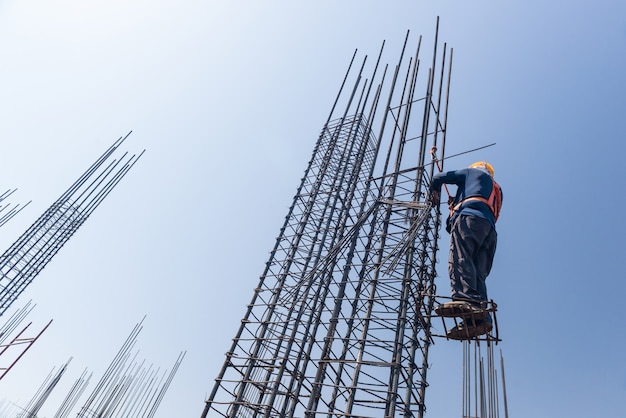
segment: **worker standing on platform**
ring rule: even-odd
[[[465,169],[436,174],[433,178],[430,188],[430,199],[433,204],[439,204],[442,184],[452,184],[457,186],[457,193],[450,203],[450,214],[446,222],[446,229],[450,234],[450,251],[448,269],[451,282],[451,293],[452,301],[438,306],[434,311],[439,315],[446,317],[463,317],[463,321],[448,332],[448,338],[465,339],[488,333],[492,330],[491,316],[485,311],[488,301],[485,281],[491,269],[497,245],[497,236],[495,225],[500,213],[502,201],[502,190],[495,181],[493,168],[488,162],[478,162]]]

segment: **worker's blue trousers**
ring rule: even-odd
[[[485,281],[491,270],[497,243],[497,233],[489,221],[480,217],[468,215],[459,214],[454,221],[451,230],[450,252],[448,268],[452,287],[451,295],[453,300],[488,301]]]

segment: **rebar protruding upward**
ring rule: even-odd
[[[482,351],[481,346],[482,342],[478,340],[463,341],[463,363],[462,418],[499,418],[502,411],[504,414],[504,418],[508,418],[508,410],[504,370],[504,360],[500,352],[501,380],[499,383],[494,354],[494,345],[492,341],[486,341],[486,354]]]
[[[19,414],[17,418],[36,418],[38,413],[56,386],[67,369],[72,359],[70,358],[57,372],[51,371],[34,396],[24,410]]]
[[[142,322],[137,324],[82,407],[76,417],[81,418],[114,418],[137,417],[153,418],[162,400],[186,353],[180,353],[171,371],[162,373],[152,365],[146,365],[145,360],[139,363],[136,359],[138,352],[131,352],[135,346],[137,338],[143,327]]]

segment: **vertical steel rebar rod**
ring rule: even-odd
[[[508,411],[508,405],[506,388],[505,373],[504,363],[504,359],[502,355],[502,352],[500,352],[500,359],[501,371],[502,381],[504,409],[505,418],[509,418]]]

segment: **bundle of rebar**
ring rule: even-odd
[[[501,380],[498,380],[498,373],[494,357],[494,344],[487,342],[486,347],[486,353],[483,353],[480,340],[463,341],[463,375],[462,418],[499,418],[503,412],[504,418],[508,418],[508,408],[506,394],[504,363],[502,352],[500,352]]]
[[[22,412],[16,418],[35,418],[54,389],[67,369],[72,359],[70,358],[55,374],[53,369],[46,378],[34,396]]]
[[[133,351],[139,334],[143,327],[141,322],[132,329],[131,333],[78,413],[77,417],[87,418],[91,417],[106,418],[139,417],[150,418],[154,416],[162,400],[186,353],[181,351],[170,372],[162,372],[153,365],[147,365],[145,360],[139,362],[137,358],[139,351]]]
[[[57,412],[55,413],[54,418],[67,418],[72,411],[76,404],[88,385],[93,374],[94,373],[86,374],[89,372],[85,368],[80,376],[75,382],[66,396],[59,408]]]

